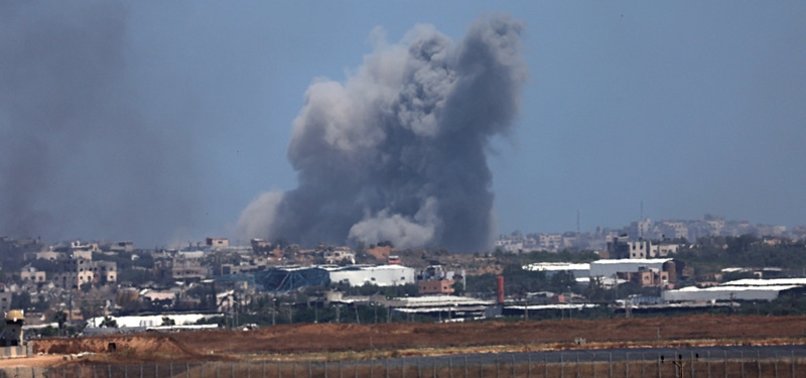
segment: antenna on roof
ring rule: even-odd
[[[642,199],[640,202],[640,216],[638,225],[639,231],[639,236],[642,240],[643,238],[643,231],[644,211],[644,203]]]
[[[644,217],[644,203],[642,199],[640,202],[640,216],[639,220],[642,221],[643,221]]]

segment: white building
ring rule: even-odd
[[[761,300],[771,301],[777,298],[782,293],[789,290],[800,289],[806,288],[806,278],[779,278],[777,279],[742,279],[728,282],[712,287],[705,288],[691,287],[687,287],[676,290],[670,290],[663,292],[662,296],[665,301],[706,301]]]
[[[323,258],[327,264],[337,264],[342,262],[346,262],[351,264],[355,264],[355,254],[350,248],[344,247],[338,247],[331,250],[325,250],[323,253]]]
[[[368,283],[377,286],[396,286],[415,283],[415,269],[399,265],[381,265],[377,266],[357,266],[335,267],[322,267],[329,272],[330,282],[335,283],[345,282],[352,286],[362,286]]]
[[[605,259],[594,261],[590,263],[590,277],[612,277],[619,273],[635,273],[641,270],[648,270],[665,271],[664,265],[673,260],[670,258],[658,258],[654,259]]]
[[[800,287],[801,286],[789,285],[753,286],[720,286],[701,288],[692,286],[674,290],[667,290],[662,293],[663,300],[672,302],[689,301],[704,301],[708,302],[721,301],[746,300],[748,301],[761,300],[771,301],[777,298],[782,292]]]
[[[539,263],[535,263],[523,266],[522,269],[529,271],[540,271],[545,272],[549,276],[557,272],[565,272],[573,274],[575,278],[589,277],[591,268],[590,263],[578,263],[556,262],[541,262]]]

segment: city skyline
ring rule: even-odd
[[[379,41],[398,42],[417,24],[430,24],[453,42],[459,42],[478,18],[493,14],[507,14],[523,24],[523,59],[528,67],[519,112],[507,134],[494,137],[486,161],[492,174],[493,209],[497,234],[517,230],[575,230],[579,211],[582,231],[639,219],[641,200],[647,217],[694,219],[708,213],[765,224],[806,225],[806,177],[801,166],[806,159],[806,70],[805,3],[793,1],[759,4],[721,1],[703,4],[573,3],[392,2],[387,4],[294,2],[290,4],[126,3],[88,1],[77,4],[1,4],[0,47],[11,52],[0,59],[0,127],[0,234],[28,234],[56,240],[83,237],[133,240],[145,245],[197,239],[210,234],[233,234],[241,211],[264,191],[287,191],[297,187],[297,173],[287,157],[293,122],[305,105],[305,93],[312,83],[328,80],[345,83]]]

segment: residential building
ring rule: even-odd
[[[224,249],[229,248],[230,244],[229,245],[229,240],[226,238],[210,237],[206,238],[206,246],[212,249]]]

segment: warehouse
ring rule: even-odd
[[[590,277],[611,277],[615,276],[619,273],[635,273],[645,269],[675,272],[673,259],[667,258],[659,258],[657,259],[605,259],[594,261],[590,263]]]
[[[416,315],[436,317],[442,319],[467,318],[477,318],[484,317],[487,310],[496,303],[493,301],[476,299],[467,297],[443,295],[437,296],[404,297],[383,301],[383,305],[391,308],[396,312],[408,316]]]
[[[589,277],[591,268],[589,263],[584,263],[551,262],[541,262],[539,263],[535,263],[523,266],[522,269],[529,271],[537,271],[544,272],[549,276],[550,276],[558,272],[572,273],[575,278],[580,278]]]
[[[354,287],[369,284],[381,287],[396,286],[415,283],[415,269],[399,265],[381,265],[377,266],[361,265],[353,265],[342,267],[328,266],[322,268],[328,271],[330,282],[334,284],[341,283],[346,283]]]
[[[727,285],[718,286],[703,288],[693,287],[687,287],[675,290],[667,290],[662,293],[663,300],[671,302],[692,301],[696,302],[703,301],[713,302],[718,301],[771,301],[776,299],[784,292],[797,289],[801,289],[804,286],[790,285],[741,286]]]

